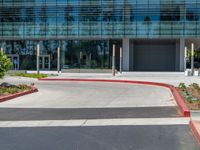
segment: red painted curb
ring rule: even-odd
[[[200,144],[200,129],[197,128],[195,124],[196,124],[195,121],[190,121],[190,124],[189,125],[192,132],[198,143]]]
[[[8,101],[9,100],[22,96],[33,93],[38,91],[38,89],[34,87],[31,88],[33,89],[26,91],[20,92],[13,94],[5,96],[0,97],[0,102]]]
[[[170,89],[176,101],[181,113],[184,117],[190,117],[190,111],[187,105],[186,104],[184,99],[175,87],[171,85],[163,83],[151,82],[143,81],[139,81],[123,80],[116,80],[100,79],[69,79],[61,78],[63,79],[46,78],[41,78],[37,80],[44,81],[69,81],[86,82],[104,82],[121,83],[138,84],[142,84],[149,85],[165,87]]]

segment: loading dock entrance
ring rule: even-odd
[[[150,41],[140,40],[142,41],[134,41],[133,48],[133,70],[136,71],[175,71],[176,67],[175,65],[176,63],[176,42],[174,41],[165,41],[157,40],[159,41],[154,40]]]

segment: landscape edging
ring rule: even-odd
[[[38,89],[34,87],[33,87],[29,90],[28,90],[20,92],[13,94],[8,95],[0,97],[0,102],[8,101],[9,100],[22,96],[33,93],[38,91]]]
[[[195,125],[195,121],[193,121],[191,120],[189,124],[191,130],[198,143],[200,144],[200,128],[198,131],[198,129]]]

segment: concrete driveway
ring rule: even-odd
[[[0,107],[30,108],[111,108],[118,107],[116,108],[127,107],[146,107],[177,106],[170,91],[166,88],[153,86],[143,85],[139,85],[119,83],[103,83],[73,82],[43,82],[37,81],[36,86],[40,92],[29,95],[17,98],[13,100],[5,102],[0,104]],[[11,82],[15,83],[19,82],[13,78]]]
[[[146,85],[141,85],[118,83],[102,83],[98,82],[94,83],[88,82],[55,82],[35,81],[36,86],[39,90],[39,92],[14,99],[6,102],[0,103],[0,113],[5,115],[0,115],[0,120],[57,120],[80,119],[90,119],[121,118],[154,118],[171,117],[175,117],[179,116],[177,109],[176,103],[169,89],[161,87],[152,86]],[[11,81],[10,78],[6,80],[15,84],[20,83],[28,83],[31,81],[27,79],[17,80],[18,79],[13,77]]]

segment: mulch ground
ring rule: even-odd
[[[184,97],[186,96],[183,95],[183,91],[180,89],[178,89],[179,91],[185,99],[186,103],[190,109],[195,110],[199,110],[200,108],[200,92],[197,90],[193,88],[189,87],[188,86],[186,90],[188,94],[194,98],[198,99],[197,100],[197,101],[186,100],[188,99]]]

